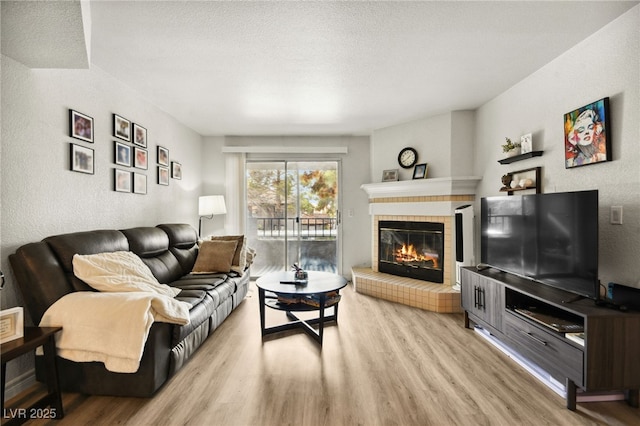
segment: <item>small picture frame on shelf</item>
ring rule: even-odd
[[[423,179],[427,177],[427,175],[428,163],[420,163],[422,164],[417,164],[414,169],[413,175],[413,179]]]
[[[387,170],[383,170],[382,181],[383,182],[399,181],[399,173],[398,169],[389,169]]]
[[[131,184],[131,172],[115,168],[114,168],[114,190],[117,192],[126,192],[130,193],[132,191]]]
[[[22,307],[15,307],[0,311],[0,343],[3,343],[15,340],[24,336],[24,312]],[[4,369],[4,363],[3,365],[3,371]]]
[[[131,146],[114,140],[114,150],[115,154],[114,163],[123,166],[130,167],[132,163],[131,158]]]
[[[169,168],[165,166],[157,166],[158,182],[159,185],[169,186]]]
[[[81,113],[77,111],[70,109],[70,136],[77,139],[87,142],[94,143],[94,127],[93,118],[87,115]]]
[[[171,177],[174,179],[181,180],[182,178],[182,173],[181,164],[177,162],[171,162]]]
[[[148,166],[148,151],[145,149],[134,147],[134,167],[137,168],[147,170]]]
[[[147,192],[147,176],[143,174],[134,172],[133,175],[133,192],[137,194],[146,194]]]
[[[526,154],[532,152],[532,134],[530,133],[525,135],[521,136],[521,154]]]
[[[94,167],[95,161],[94,154],[94,150],[90,148],[75,144],[71,143],[70,156],[70,170],[81,173],[90,174],[94,174]]]
[[[113,131],[113,135],[116,137],[126,141],[131,141],[131,122],[128,120],[122,117],[117,114],[113,114],[113,124],[114,126]]]
[[[139,146],[146,148],[147,146],[147,129],[143,127],[138,124],[134,123],[133,126],[133,143]]]
[[[164,166],[169,166],[169,151],[168,149],[161,146],[157,146],[157,164]]]

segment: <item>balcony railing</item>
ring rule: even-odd
[[[327,239],[335,239],[337,234],[337,218],[303,218],[299,217],[285,218],[272,218],[251,218],[255,223],[258,238],[284,238],[285,234],[289,237],[299,237],[303,239],[314,239],[318,238]]]

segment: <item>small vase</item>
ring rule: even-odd
[[[518,155],[520,155],[521,152],[521,148],[519,147],[506,152],[506,157],[509,158]]]

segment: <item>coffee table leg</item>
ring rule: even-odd
[[[259,304],[260,314],[261,330],[261,334],[264,338],[265,334],[265,290],[261,288],[259,288]]]
[[[320,301],[319,322],[319,340],[320,346],[322,346],[323,340],[324,323],[325,309],[326,297],[326,293],[322,293],[321,295],[320,293]]]

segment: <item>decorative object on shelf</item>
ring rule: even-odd
[[[114,124],[113,134],[114,136],[126,141],[131,141],[131,122],[128,120],[116,114],[113,114],[113,126]]]
[[[164,166],[157,166],[158,180],[158,184],[161,185],[168,186],[169,184],[169,168]]]
[[[137,194],[146,194],[147,192],[147,176],[143,174],[134,172],[133,175],[133,192]]]
[[[223,195],[211,195],[209,196],[200,196],[198,201],[199,211],[199,222],[198,235],[201,236],[202,220],[204,218],[209,219],[213,219],[213,215],[221,215],[226,214],[226,207],[225,200]]]
[[[168,149],[161,146],[157,146],[157,164],[164,166],[169,166],[169,151]]]
[[[89,174],[94,174],[94,150],[90,148],[78,145],[71,143],[70,166],[71,171]]]
[[[383,171],[382,182],[398,181],[399,179],[399,173],[398,169],[389,169]]]
[[[400,152],[398,156],[398,161],[399,165],[403,168],[408,169],[412,168],[417,162],[418,158],[418,153],[414,148],[408,147],[404,147]]]
[[[182,173],[181,164],[177,162],[171,162],[171,178],[181,180],[182,178]]]
[[[133,143],[142,147],[147,147],[147,129],[135,123],[133,125]]]
[[[147,170],[148,166],[148,151],[145,149],[134,147],[134,167],[142,169]]]
[[[502,176],[501,181],[503,185],[503,188],[510,188],[510,187],[513,177],[511,174],[506,174]]]
[[[0,311],[0,343],[4,343],[23,337],[24,333],[24,313],[22,307],[15,307]]]
[[[114,140],[115,148],[115,158],[114,160],[115,164],[130,167],[132,163],[131,158],[131,147],[123,143]]]
[[[510,138],[506,137],[505,140],[505,144],[501,145],[502,148],[507,157],[512,157],[518,155],[520,155],[521,151],[521,145],[519,142],[515,143],[512,142]]]
[[[570,168],[609,161],[612,159],[611,150],[610,118],[609,109],[609,98],[607,97],[565,114],[564,123],[565,168]]]
[[[77,139],[92,143],[94,142],[94,135],[93,118],[74,110],[70,110],[70,136]]]
[[[521,154],[526,154],[532,152],[532,134],[530,133],[525,135],[521,136],[521,143],[520,141],[521,149]]]
[[[130,172],[114,168],[114,190],[117,192],[131,192],[132,188],[131,187],[131,174]]]
[[[423,163],[415,166],[413,175],[413,179],[423,179],[427,177],[427,173],[428,165],[427,163]]]

